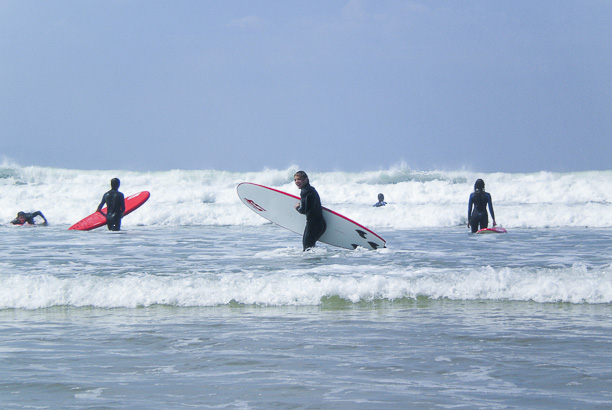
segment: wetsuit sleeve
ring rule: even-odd
[[[44,215],[43,215],[41,211],[37,211],[32,214],[32,216],[33,218],[37,216],[38,216],[42,217],[46,222],[46,219]]]
[[[40,216],[46,223],[47,221],[47,219],[46,218],[41,211],[37,211],[32,214],[32,218],[33,220],[36,216]]]
[[[470,194],[468,206],[468,223],[470,220],[472,211],[473,203],[473,194]]]
[[[302,198],[301,203],[301,205],[299,209],[299,212],[308,216],[311,211],[311,209],[314,205],[313,204],[315,203],[314,194],[311,190]]]
[[[20,224],[21,224],[21,223],[18,218],[16,218],[10,222],[12,223],[10,224],[16,224],[14,225]]]
[[[121,194],[121,200],[120,213],[123,215],[125,211],[125,199],[123,194]]]
[[[98,206],[96,212],[100,212],[100,211],[104,205],[107,201],[107,196],[106,192],[103,196],[102,200]]]
[[[486,194],[488,195],[488,204],[490,213],[493,221],[495,221],[495,217],[492,203],[492,199],[490,194]]]
[[[302,214],[306,214],[307,213],[308,199],[308,195],[310,194],[307,194],[302,197],[301,196],[300,205],[297,209],[298,212]]]

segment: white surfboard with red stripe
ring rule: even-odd
[[[264,218],[284,228],[301,235],[303,234],[306,222],[306,217],[295,210],[295,207],[300,200],[297,196],[261,185],[246,182],[238,185],[237,190],[238,196],[247,207]],[[386,248],[386,241],[371,230],[330,209],[323,207],[323,214],[328,227],[319,241],[330,245],[348,249],[355,249],[360,246],[369,249]]]

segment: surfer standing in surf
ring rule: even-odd
[[[487,204],[493,221],[493,226],[496,226],[495,217],[492,202],[491,195],[484,191],[485,185],[484,181],[481,179],[477,179],[474,186],[474,192],[470,194],[468,208],[468,228],[471,228],[472,233],[476,233],[480,229],[484,229],[488,227],[488,223]]]
[[[378,202],[372,206],[375,207],[379,207],[384,206],[387,204],[384,200],[384,195],[381,193],[379,193],[378,196]]]
[[[105,193],[96,211],[100,212],[105,203],[107,206],[107,212],[106,217],[108,230],[113,231],[119,231],[121,226],[121,219],[125,211],[125,201],[123,193],[119,192],[118,189],[120,185],[120,181],[117,177],[110,180],[111,190]]]
[[[303,236],[303,251],[315,247],[316,242],[324,233],[326,229],[326,223],[323,214],[320,198],[315,188],[310,185],[307,174],[303,171],[299,171],[294,174],[294,180],[295,184],[300,190],[300,201],[295,208],[299,213],[306,215],[306,224]]]

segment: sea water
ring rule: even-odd
[[[313,252],[301,252],[301,237],[267,222],[241,204],[234,190],[240,181],[254,182],[297,194],[291,182],[294,169],[241,173],[214,171],[173,171],[154,173],[52,169],[6,165],[0,171],[0,217],[8,223],[19,210],[42,210],[50,226],[0,226],[0,405],[4,408],[393,408],[471,407],[482,408],[609,408],[612,404],[612,172],[509,174],[474,174],[470,172],[416,172],[403,167],[367,173],[311,173],[311,180],[327,206],[369,227],[388,241],[387,249],[349,251],[320,244]],[[90,232],[68,231],[67,227],[93,211],[115,175],[123,180],[121,190],[127,194],[149,189],[152,199],[123,221],[123,231],[115,233],[102,228]],[[477,177],[482,177],[493,197],[497,221],[508,229],[508,234],[474,235],[467,230],[467,199]],[[378,192],[386,194],[387,207],[373,208]]]

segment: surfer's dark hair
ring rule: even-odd
[[[297,171],[294,175],[294,179],[297,176],[308,179],[308,176],[305,171],[299,170],[301,171]]]
[[[474,189],[477,193],[478,192],[484,191],[485,185],[484,181],[481,179],[477,179],[474,185]]]
[[[114,178],[110,180],[111,188],[116,189],[118,189],[120,185],[120,180],[118,178]]]

